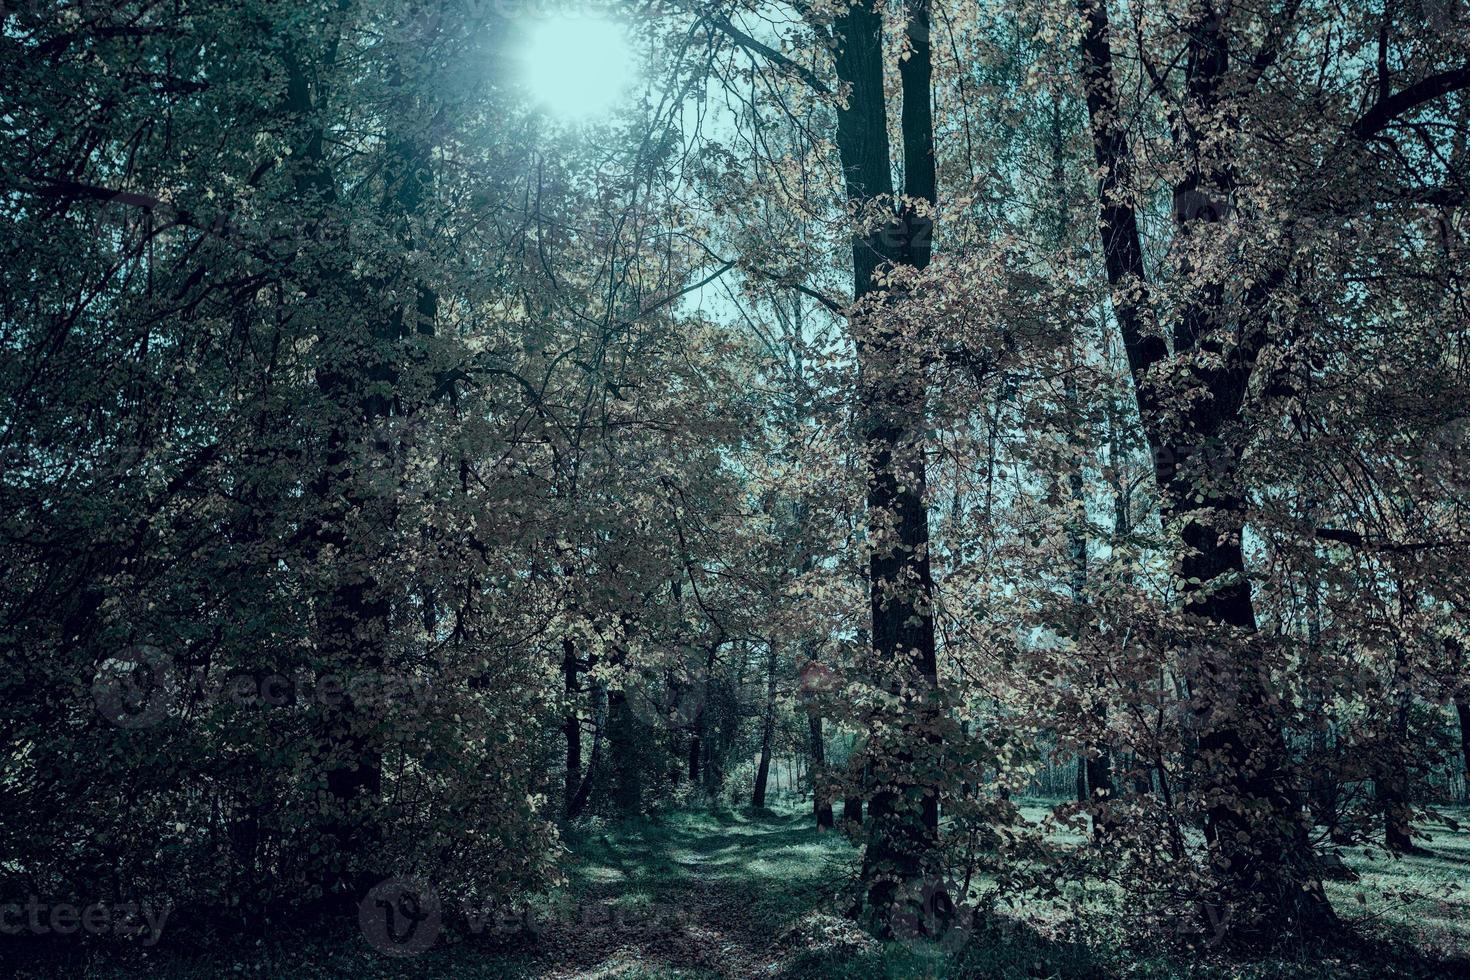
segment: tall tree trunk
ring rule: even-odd
[[[882,9],[874,0],[862,0],[844,8],[834,22],[836,74],[849,93],[837,110],[837,140],[849,205],[868,223],[853,240],[854,314],[852,324],[859,355],[860,399],[869,475],[867,505],[870,542],[871,672],[875,680],[898,698],[904,716],[874,728],[868,746],[876,791],[869,803],[869,830],[862,871],[868,907],[880,931],[886,930],[900,893],[913,891],[926,874],[937,841],[938,794],[927,772],[938,768],[933,760],[916,758],[920,749],[932,756],[937,735],[937,675],[925,491],[923,367],[911,338],[881,315],[884,302],[872,274],[883,266],[906,264],[922,269],[929,261],[936,186],[930,94],[931,67],[927,0],[908,0],[909,55],[898,68],[903,95],[901,122],[907,201],[885,228],[872,228],[872,209],[893,196],[884,78]]]
[[[1306,781],[1308,805],[1314,822],[1323,824],[1327,828],[1329,839],[1337,840],[1340,835],[1337,812],[1338,778],[1336,772],[1325,764],[1329,747],[1325,708],[1318,685],[1314,683],[1307,704],[1308,716],[1322,721],[1312,726],[1308,740],[1308,752],[1311,769]],[[1321,583],[1316,571],[1310,571],[1306,584],[1307,653],[1312,663],[1316,663],[1322,648]],[[1314,501],[1307,506],[1307,518],[1311,526],[1317,526],[1317,507]]]
[[[412,307],[397,306],[365,323],[348,312],[317,337],[321,353],[315,377],[328,412],[325,458],[311,485],[320,506],[311,535],[325,558],[329,582],[317,602],[318,652],[326,671],[345,680],[378,676],[393,667],[390,645],[393,606],[404,590],[384,574],[399,515],[398,499],[378,486],[373,461],[359,457],[364,448],[373,458],[402,461],[404,456],[383,424],[391,415],[414,415],[422,405],[415,384],[399,385],[412,353],[402,342],[413,335],[434,335],[439,296],[426,282],[412,283]],[[351,867],[378,854],[374,842],[381,837],[377,811],[383,787],[382,717],[372,704],[359,704],[349,695],[323,706],[316,723],[326,784],[321,823],[331,844],[321,887],[323,903],[350,905],[380,874],[369,866]],[[425,248],[415,228],[432,188],[432,145],[426,133],[427,113],[405,82],[407,70],[396,62],[389,71],[403,95],[385,108],[388,135],[384,150],[384,194],[379,205],[385,226],[396,231],[399,245],[407,254]],[[305,138],[296,175],[296,193],[307,213],[337,201],[336,185],[324,159],[325,73],[335,61],[335,39],[320,62],[308,63],[290,48],[285,52],[287,112]],[[318,276],[318,283],[343,293],[318,299],[350,311],[359,306],[352,277],[336,264]],[[338,11],[346,17],[351,4],[339,0]],[[347,256],[329,256],[324,262],[339,262]]]
[[[614,806],[620,811],[628,814],[637,813],[642,807],[644,796],[642,756],[637,740],[643,737],[625,692],[616,691],[609,694],[609,710],[607,726],[613,786],[611,795]]]
[[[1384,819],[1384,841],[1387,849],[1397,854],[1411,853],[1415,848],[1412,837],[1412,827],[1407,789],[1407,778],[1400,758],[1401,750],[1395,746],[1390,753],[1395,757],[1387,761],[1386,770],[1382,776],[1374,781],[1374,799]]]
[[[1334,921],[1317,875],[1296,795],[1289,781],[1285,741],[1268,694],[1241,541],[1245,505],[1224,440],[1235,427],[1264,325],[1252,325],[1234,347],[1226,347],[1218,319],[1223,285],[1217,277],[1186,266],[1182,271],[1192,290],[1174,330],[1175,355],[1172,359],[1163,338],[1143,328],[1147,283],[1136,212],[1124,195],[1132,191],[1130,151],[1111,68],[1110,29],[1104,0],[1077,0],[1085,21],[1082,45],[1085,91],[1097,163],[1102,172],[1099,224],[1103,253],[1144,432],[1153,454],[1165,525],[1178,535],[1185,626],[1205,639],[1189,665],[1191,708],[1199,723],[1200,791],[1207,801],[1206,828],[1216,893],[1204,903],[1217,919],[1226,914],[1232,932],[1272,934],[1327,925]],[[1218,15],[1201,2],[1190,25],[1187,92],[1199,119],[1212,119],[1228,56]],[[1213,153],[1195,153],[1196,164],[1175,189],[1177,233],[1189,237],[1221,219],[1234,179],[1229,169],[1206,162]],[[1252,314],[1276,283],[1267,281],[1253,287],[1245,309]],[[1224,472],[1208,472],[1199,464],[1209,461]],[[1185,384],[1191,392],[1165,395]],[[1207,140],[1189,135],[1196,148]]]
[[[1070,630],[1073,642],[1080,649],[1087,626],[1088,532],[1086,491],[1082,463],[1087,441],[1082,430],[1082,413],[1076,378],[1079,366],[1074,345],[1069,351],[1070,369],[1064,379],[1063,397],[1067,418],[1066,442],[1070,450],[1067,479],[1070,511],[1066,529],[1073,619]],[[1105,695],[1105,677],[1100,671],[1091,677],[1092,695],[1091,722],[1099,735],[1084,747],[1078,770],[1078,799],[1091,809],[1094,836],[1102,837],[1109,821],[1099,815],[1096,808],[1104,807],[1114,794],[1111,769],[1111,749],[1105,740],[1108,707]],[[1051,118],[1052,166],[1053,186],[1059,190],[1065,186],[1064,149],[1060,103],[1053,99]],[[1068,227],[1067,196],[1059,192],[1054,231],[1056,249],[1066,249]]]
[[[710,725],[714,675],[720,642],[713,642],[708,647],[704,676],[699,681],[705,685],[702,707],[697,716],[693,730],[694,739],[690,752],[690,774],[692,783],[702,786],[706,793],[713,795],[719,791],[723,782],[723,768],[720,763],[717,727]]]
[[[1091,812],[1094,837],[1105,835],[1112,822],[1103,813],[1114,794],[1111,749],[1106,740],[1108,704],[1105,695],[1106,683],[1104,673],[1096,672],[1091,678],[1093,700],[1090,711],[1091,724],[1097,735],[1085,746],[1079,776],[1081,792],[1080,800],[1087,803]],[[1083,476],[1074,454],[1075,469],[1067,476],[1072,514],[1068,522],[1067,531],[1070,571],[1069,579],[1074,619],[1071,630],[1074,643],[1080,647],[1084,640],[1086,627],[1088,566],[1086,504]],[[1079,400],[1074,377],[1070,373],[1064,383],[1064,399],[1074,420],[1078,413]],[[1083,443],[1075,429],[1069,433],[1068,444],[1078,450]]]
[[[316,597],[317,648],[322,672],[341,678],[384,669],[391,600],[372,572],[380,558],[371,541],[353,540],[347,526],[354,514],[371,515],[371,525],[387,518],[383,501],[374,498],[357,476],[356,453],[385,411],[383,396],[369,394],[369,379],[382,372],[373,331],[346,317],[334,331],[322,330],[317,342],[323,356],[315,374],[328,414],[324,459],[309,488],[319,506],[309,534],[328,573],[326,585]],[[321,902],[326,908],[350,907],[373,872],[352,866],[355,858],[376,853],[372,843],[380,836],[373,812],[382,787],[382,754],[373,735],[374,720],[348,697],[320,705],[313,726],[325,789],[315,821],[326,838],[319,885]],[[299,140],[295,153],[294,194],[302,211],[317,218],[305,224],[310,234],[325,226],[325,209],[336,201],[336,185],[324,155],[325,73],[334,61],[335,42],[329,42],[327,55],[318,61],[294,46],[285,48],[285,113]],[[329,255],[308,272],[307,296],[318,303],[354,305],[333,291],[349,289],[344,270],[328,264],[338,257]]]

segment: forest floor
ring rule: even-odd
[[[284,977],[450,977],[555,980],[672,980],[840,978],[1095,977],[1470,977],[1470,833],[1435,825],[1425,853],[1397,859],[1347,855],[1358,880],[1328,883],[1334,904],[1350,927],[1350,938],[1326,948],[1302,948],[1265,959],[1240,960],[1206,948],[1192,952],[1160,937],[1129,938],[1122,928],[1107,928],[1108,910],[1093,893],[1083,920],[1064,913],[1037,916],[954,948],[921,941],[880,943],[834,912],[856,873],[859,853],[840,833],[816,834],[807,811],[793,801],[773,811],[681,811],[646,820],[583,825],[571,839],[566,886],[518,921],[475,922],[445,901],[442,929],[433,948],[414,957],[385,958],[361,936],[282,935],[245,945],[226,943],[188,950],[164,945],[126,962],[84,949],[64,950],[20,964],[19,976]],[[1044,804],[1022,807],[1027,818],[1039,820]]]

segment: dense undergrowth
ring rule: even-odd
[[[1459,886],[1470,866],[1470,833],[1438,823],[1422,853],[1397,858],[1346,852],[1347,872],[1328,885],[1346,930],[1329,944],[1282,949],[1266,957],[1243,959],[1216,948],[1204,937],[1128,927],[1127,910],[1103,889],[1066,889],[1064,901],[1001,903],[938,938],[880,942],[837,913],[855,884],[860,852],[839,833],[817,834],[797,800],[783,799],[770,810],[679,810],[621,822],[586,820],[566,832],[565,884],[521,908],[496,916],[468,909],[453,895],[442,895],[442,925],[431,948],[415,956],[385,956],[356,928],[302,930],[279,925],[248,939],[172,933],[151,949],[53,942],[17,947],[19,976],[158,977],[252,976],[335,977],[633,978],[1066,977],[1439,977],[1470,971],[1470,897]],[[1040,820],[1048,805],[1032,800],[1020,808],[1027,820]]]

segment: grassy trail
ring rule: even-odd
[[[855,867],[856,852],[839,834],[817,834],[806,815],[725,813],[679,814],[660,821],[589,832],[575,843],[569,890],[536,939],[543,956],[541,976],[560,979],[607,976],[716,977],[770,977],[783,975],[792,956],[800,951],[800,937],[790,933],[795,921],[830,903],[839,884]],[[855,942],[867,938],[853,930]]]

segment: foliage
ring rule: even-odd
[[[515,72],[537,10],[474,0],[36,2],[0,7],[0,382],[1,732],[0,906],[14,898],[166,905],[195,938],[356,916],[379,887],[412,879],[489,910],[555,894],[592,865],[640,864],[654,900],[689,861],[792,884],[760,929],[794,929],[808,975],[860,967],[822,943],[862,945],[864,970],[1004,973],[1036,955],[1060,973],[1106,967],[1161,920],[1221,934],[1209,964],[1341,933],[1356,903],[1393,902],[1396,872],[1369,871],[1349,890],[1342,855],[1419,868],[1427,830],[1470,791],[1470,391],[1464,210],[1470,142],[1470,21],[1458,2],[1233,6],[1194,0],[696,2],[617,7],[641,51],[642,91],[610,117],[577,127],[545,116]],[[1111,904],[1059,933],[994,939],[1008,907],[1095,893]],[[694,830],[737,847],[793,834],[776,869],[710,862]],[[797,846],[794,818],[764,814],[784,782],[839,832]],[[1016,801],[1041,786],[1072,790],[1037,815]]]

